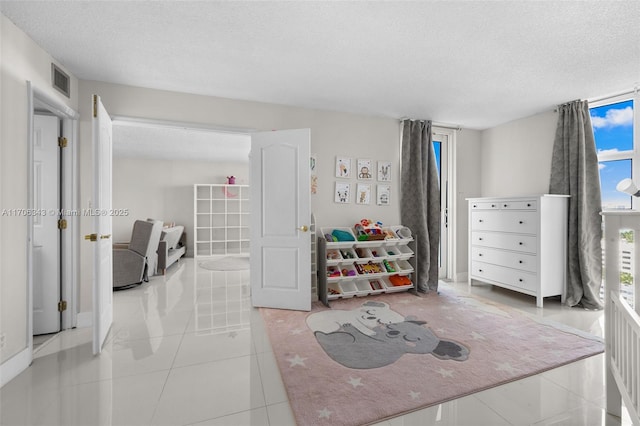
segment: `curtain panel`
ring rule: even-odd
[[[417,253],[416,260],[417,264],[415,284],[417,291],[422,292],[437,291],[438,287],[440,227],[440,196],[439,179],[432,139],[432,121],[404,120],[402,124],[401,187],[401,223],[410,228],[416,241]]]
[[[588,309],[603,309],[599,296],[602,279],[602,242],[601,195],[598,162],[592,125],[587,101],[575,101],[558,107],[559,113],[552,158],[549,192],[553,194],[561,194],[570,195],[569,204],[567,259],[567,286],[566,303],[570,306],[578,305]]]

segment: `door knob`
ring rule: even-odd
[[[93,241],[97,241],[97,234],[88,234],[84,236],[85,241],[86,240]]]
[[[308,231],[308,227],[305,225],[302,226],[297,229],[301,231],[303,232],[307,232]]]

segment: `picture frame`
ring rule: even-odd
[[[377,205],[383,206],[384,205],[390,205],[391,201],[390,197],[391,187],[390,185],[385,185],[387,184],[382,185],[378,184],[380,185],[377,185],[377,192],[376,197],[377,201]]]
[[[351,194],[350,193],[351,185],[348,183],[336,182],[335,187],[335,192],[334,199],[335,203],[342,204],[346,204],[350,203]]]
[[[352,159],[345,157],[336,157],[336,163],[335,176],[338,178],[351,178],[351,167]]]
[[[357,159],[357,180],[369,180],[373,179],[372,161],[369,159]]]
[[[356,200],[356,204],[361,204],[366,205],[370,204],[371,200],[371,185],[367,184],[357,183]]]
[[[386,161],[377,161],[377,180],[381,182],[391,182],[391,176],[392,162]]]

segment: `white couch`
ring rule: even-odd
[[[186,235],[184,232],[184,226],[180,225],[174,225],[176,226],[165,227],[163,228],[157,252],[158,258],[156,273],[157,274],[165,275],[166,271],[173,263],[177,262],[180,258],[186,254]]]

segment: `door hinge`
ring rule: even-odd
[[[97,117],[97,95],[93,95],[93,117]]]
[[[64,148],[66,148],[68,144],[68,141],[66,137],[59,137],[58,139],[58,143],[59,147]]]
[[[65,311],[67,308],[67,301],[63,300],[60,300],[58,304],[58,311],[61,312]]]
[[[62,230],[67,229],[67,223],[66,219],[61,219],[59,220],[58,221],[58,229]]]

